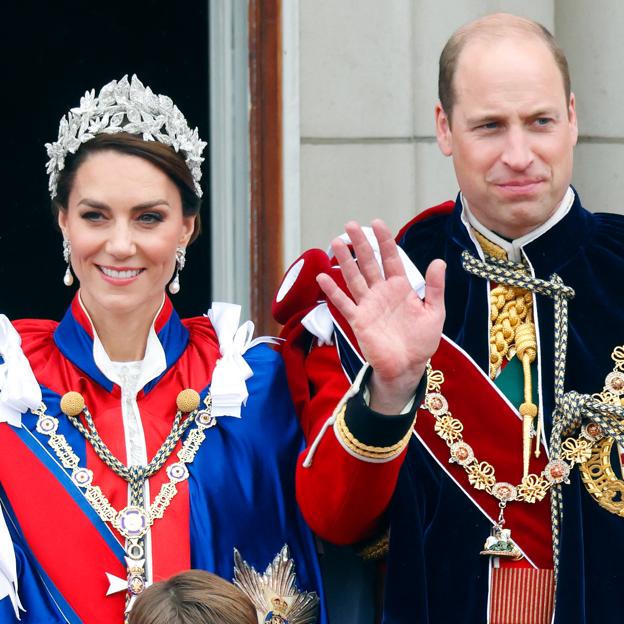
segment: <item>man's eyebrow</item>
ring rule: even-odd
[[[466,117],[465,120],[466,124],[470,126],[477,126],[493,122],[499,122],[505,119],[506,115],[499,113],[485,111],[485,112]],[[557,119],[561,119],[561,113],[557,109],[548,107],[539,107],[521,115],[522,119],[537,119],[543,117],[547,117]]]
[[[560,112],[554,109],[549,108],[545,107],[546,108],[540,108],[526,116],[527,118],[531,118],[535,119],[543,117],[557,118],[556,119],[560,118]]]
[[[468,117],[466,117],[466,123],[471,126],[477,125],[481,125],[485,123],[500,121],[503,117],[503,115],[494,113],[489,113],[485,112],[483,113]]]

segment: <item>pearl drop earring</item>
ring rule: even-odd
[[[171,294],[177,294],[180,290],[179,274],[185,266],[186,249],[182,247],[178,247],[176,250],[176,272],[174,278],[169,285],[168,289]]]
[[[67,239],[63,239],[63,257],[67,265],[66,271],[64,275],[63,280],[64,284],[68,287],[72,285],[74,281],[73,275],[71,271],[71,265],[70,261],[71,257],[71,242]]]

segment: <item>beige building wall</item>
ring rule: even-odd
[[[299,189],[297,210],[287,213],[287,228],[298,234],[300,249],[325,246],[341,230],[345,221],[354,218],[364,223],[382,216],[394,230],[425,208],[456,196],[457,188],[451,161],[440,154],[434,136],[433,108],[436,101],[438,56],[446,40],[458,26],[480,15],[503,10],[536,19],[553,31],[568,54],[577,99],[582,138],[577,150],[574,182],[589,209],[620,211],[620,183],[624,162],[624,114],[624,90],[617,71],[624,57],[624,47],[618,35],[624,24],[624,5],[612,0],[596,0],[590,4],[587,0],[385,0],[283,0],[298,3]],[[297,245],[290,245],[288,262],[293,261]]]
[[[556,0],[555,32],[568,57],[572,80],[572,86],[577,98],[580,138],[575,154],[575,172],[573,183],[581,195],[585,206],[593,211],[624,213],[624,202],[622,198],[624,178],[624,85],[621,78],[624,61],[624,47],[621,33],[624,26],[624,5],[616,0]]]

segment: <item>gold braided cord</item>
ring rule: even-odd
[[[564,389],[567,346],[568,314],[567,301],[575,296],[574,289],[566,286],[558,275],[552,274],[549,280],[540,279],[522,273],[517,265],[508,261],[495,259],[484,263],[465,250],[462,254],[462,266],[468,272],[487,280],[528,289],[533,293],[544,295],[554,300],[554,391],[556,408],[553,414],[553,424],[550,440],[551,458],[557,458],[561,454],[563,431],[568,429],[568,425],[575,420],[575,414],[570,414],[563,404],[567,401],[572,403],[572,397],[567,397]],[[563,511],[563,501],[560,483],[554,483],[551,489],[551,512],[553,547],[554,575],[556,584],[558,579],[560,547],[560,527]]]
[[[490,377],[494,380],[500,372],[504,358],[510,360],[516,355],[522,364],[523,372],[524,401],[518,408],[523,418],[523,474],[526,478],[529,473],[534,418],[539,414],[532,395],[531,364],[535,361],[537,353],[536,331],[533,321],[533,297],[531,292],[525,288],[506,284],[499,284],[490,291]],[[486,256],[500,260],[507,261],[507,252],[475,230],[473,231]],[[535,449],[535,456],[539,458],[540,452],[541,422],[538,418]],[[529,273],[522,265],[516,265],[520,272]]]
[[[518,350],[518,342],[517,335],[519,330],[521,334],[520,343],[524,353],[519,355],[521,362],[525,352],[533,355],[529,362],[535,361],[536,349],[535,329],[532,320],[533,297],[530,291],[525,288],[504,284],[499,284],[490,291],[490,378],[495,379],[499,372],[504,358],[511,360],[516,354]],[[507,260],[507,255],[504,249],[494,243],[477,231],[472,230],[486,256],[502,260]],[[516,265],[521,270],[523,265]],[[529,325],[523,329],[520,328],[524,325]]]
[[[480,246],[486,255],[501,260],[507,260],[507,252],[498,245],[491,241],[475,229],[472,229],[472,232],[476,238]]]
[[[511,360],[515,354],[515,337],[517,329],[527,317],[530,321],[530,312],[532,305],[532,298],[530,293],[522,289],[511,286],[500,285],[491,290],[490,297],[490,378],[495,379],[501,368],[504,358]]]
[[[341,440],[351,451],[360,456],[380,460],[391,459],[400,453],[407,445],[411,437],[413,424],[402,439],[398,442],[390,446],[383,447],[368,445],[361,442],[355,437],[349,429],[345,421],[346,403],[339,411],[336,418],[336,430]]]

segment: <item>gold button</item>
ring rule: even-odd
[[[200,404],[200,396],[194,389],[185,389],[180,392],[177,397],[176,402],[179,411],[186,413],[192,412],[198,408]]]
[[[71,391],[65,394],[61,399],[60,406],[63,413],[70,417],[77,417],[82,412],[85,407],[85,402],[83,397],[79,392]]]

